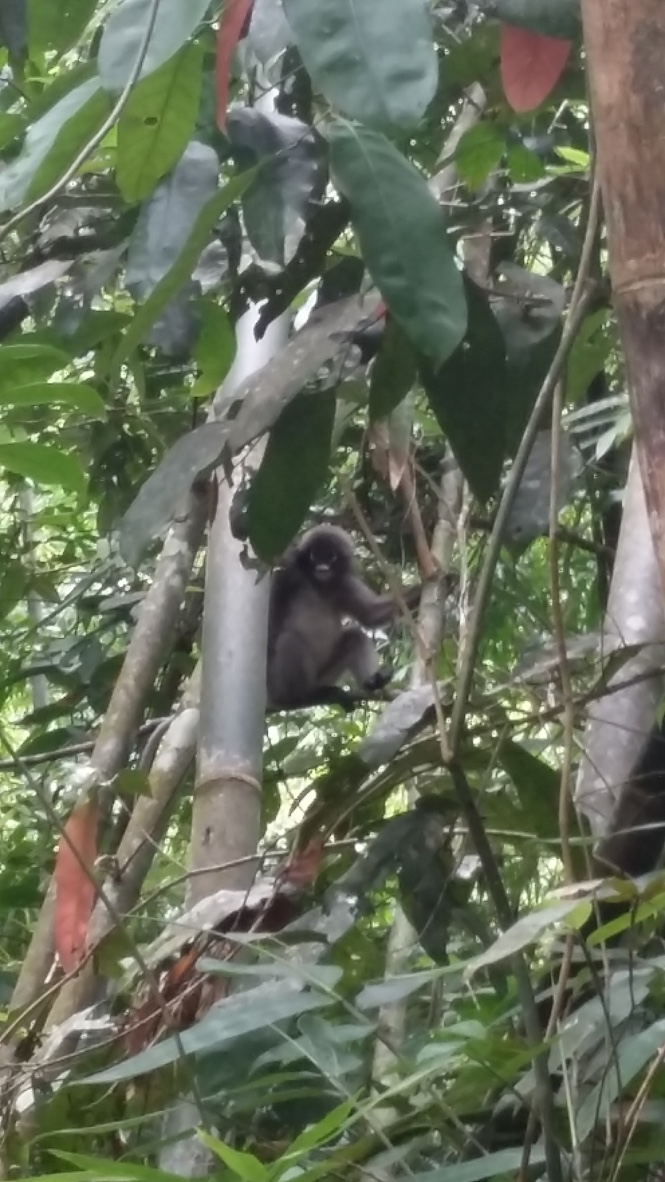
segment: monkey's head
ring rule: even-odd
[[[299,567],[309,580],[320,585],[329,585],[339,581],[350,573],[353,560],[353,548],[351,540],[345,532],[339,528],[331,525],[320,525],[307,532],[298,543],[296,558]]]

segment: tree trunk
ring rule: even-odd
[[[662,347],[665,335],[665,94],[662,65],[665,60],[665,5],[659,0],[582,0],[583,27],[597,151],[597,163],[608,233],[610,273],[629,380],[637,448],[651,530],[661,583],[665,588],[665,354]]]

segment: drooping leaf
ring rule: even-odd
[[[306,68],[314,83],[333,106],[349,117],[375,127],[413,127],[419,123],[436,91],[438,80],[437,60],[427,8],[422,0],[382,0],[379,17],[374,0],[299,0],[284,0],[285,14]]]
[[[243,215],[249,239],[261,258],[283,265],[285,261],[285,238],[290,235],[290,254],[298,244],[293,232],[299,220],[302,228],[311,200],[322,195],[327,177],[320,144],[310,128],[300,120],[275,113],[264,113],[245,106],[229,112],[227,131],[236,158],[242,168],[262,163],[243,198]]]
[[[508,457],[514,455],[540,389],[559,344],[562,328],[562,315],[566,297],[563,287],[550,277],[527,271],[514,264],[504,263],[501,269],[508,282],[506,295],[493,300],[492,308],[504,337],[506,348],[507,415],[505,425],[505,446]]]
[[[252,0],[227,0],[223,5],[218,28],[216,58],[216,116],[218,125],[223,131],[226,125],[229,85],[230,65],[248,15]]]
[[[0,443],[0,467],[34,481],[36,484],[53,485],[83,495],[86,488],[86,478],[78,457],[59,451],[52,447],[40,443],[22,442]]]
[[[192,141],[168,176],[157,187],[152,195],[142,206],[127,252],[126,287],[137,300],[144,300],[171,269],[187,242],[200,212],[217,193],[218,163],[216,153],[206,145]]]
[[[512,505],[507,524],[507,533],[518,542],[526,543],[536,537],[544,535],[548,531],[550,504],[552,492],[552,432],[547,428],[538,432]],[[574,481],[581,473],[583,466],[580,454],[575,447],[568,431],[562,430],[560,435],[558,471],[556,484],[557,512],[561,511],[569,501]]]
[[[401,328],[394,319],[388,318],[378,354],[372,368],[369,395],[369,421],[374,421],[391,413],[402,401],[413,387],[417,374],[416,360],[412,349]]]
[[[7,210],[19,205],[26,196],[37,196],[59,177],[83,145],[102,122],[109,109],[109,101],[95,78],[81,84],[62,98],[40,118],[29,127],[21,153],[0,173],[0,210]]]
[[[102,86],[112,92],[121,91],[127,82],[141,49],[150,16],[152,0],[122,0],[105,23],[98,50],[97,65]],[[185,5],[179,0],[161,0],[139,76],[147,77],[180,50],[189,40],[205,16],[209,6],[209,0],[189,0]]]
[[[313,500],[320,489],[327,475],[336,402],[333,391],[304,392],[293,399],[281,414],[271,432],[261,464],[252,482],[248,498],[246,519],[248,535],[258,556],[268,563],[283,552],[303,523]]]
[[[0,381],[0,407],[50,405],[59,405],[77,411],[94,418],[105,418],[107,413],[104,401],[93,387],[85,383],[34,382],[29,384],[6,386]]]
[[[501,21],[519,26],[547,36],[571,40],[579,36],[581,29],[580,0],[493,0],[493,12]]]
[[[198,307],[200,329],[198,337],[193,349],[193,357],[200,371],[191,391],[192,397],[204,397],[214,392],[228,374],[235,356],[236,346],[235,335],[228,315],[222,306],[209,300],[200,300]]]
[[[504,24],[501,28],[500,42],[501,76],[505,96],[512,109],[519,113],[533,110],[547,98],[558,82],[566,66],[572,46],[571,42],[546,36],[515,25]]]
[[[196,218],[182,247],[173,263],[156,285],[141,307],[137,309],[135,317],[122,338],[110,362],[110,372],[115,372],[125,359],[142,340],[159,315],[181,286],[189,279],[217,221],[229,206],[241,196],[251,179],[252,173],[245,173],[234,178],[208,200]]]
[[[421,365],[421,377],[430,404],[475,495],[484,502],[496,492],[506,454],[505,427],[509,412],[509,393],[506,374],[506,348],[501,330],[484,293],[468,279],[465,284],[469,319],[465,339],[437,372],[427,364]]]
[[[116,177],[119,189],[127,203],[138,203],[150,194],[158,181],[174,167],[183,154],[194,131],[201,96],[203,49],[201,45],[193,43],[184,48],[138,84],[132,91],[119,119],[118,130]]]
[[[438,368],[460,343],[466,328],[466,305],[462,279],[449,244],[442,212],[423,178],[386,138],[379,133],[337,122],[328,127],[332,169],[336,186],[349,200],[363,258],[390,311],[401,325],[412,344]]]
[[[78,967],[85,949],[88,923],[94,906],[95,894],[94,883],[81,864],[81,860],[91,872],[97,855],[97,837],[98,807],[96,802],[89,799],[74,809],[67,821],[59,844],[54,871],[56,896],[54,925],[56,950],[65,972],[71,972]],[[79,857],[73,852],[72,845],[77,852]]]

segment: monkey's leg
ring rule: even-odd
[[[375,691],[384,687],[392,677],[392,668],[381,668],[374,642],[358,627],[349,625],[342,633],[330,660],[321,675],[321,683],[335,683],[344,673],[350,673],[361,689]]]
[[[298,709],[316,705],[338,705],[348,712],[354,709],[357,704],[355,698],[343,689],[333,684],[326,684],[328,678],[322,678],[306,639],[294,631],[286,630],[279,638],[269,660],[268,671],[268,705],[275,709]]]

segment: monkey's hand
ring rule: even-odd
[[[392,678],[394,670],[389,666],[379,670],[368,679],[363,682],[363,689],[370,693],[373,693],[382,690],[389,683]]]

